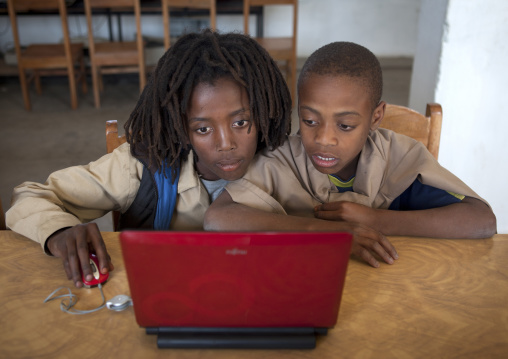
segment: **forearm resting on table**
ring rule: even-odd
[[[352,226],[345,222],[338,222],[328,221],[312,218],[298,217],[267,212],[253,208],[234,202],[228,192],[224,191],[212,204],[205,214],[204,225],[204,230],[221,231],[252,231],[261,230],[300,231],[339,231],[343,230],[350,231]]]
[[[357,223],[350,223],[343,221],[335,221],[293,216],[266,212],[233,202],[231,196],[225,190],[211,205],[205,215],[204,230],[227,231],[267,231],[271,230],[286,231],[327,231],[334,232],[347,231],[353,234],[354,238],[351,250],[353,254],[362,259],[374,267],[380,267],[376,256],[383,259],[386,263],[393,264],[398,255],[394,247],[382,233]]]
[[[466,197],[462,202],[442,207],[426,210],[404,211],[378,210],[373,223],[369,225],[386,235],[394,235],[415,236],[439,238],[487,238],[496,234],[496,217],[490,208],[483,202],[474,198]]]

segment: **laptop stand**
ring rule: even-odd
[[[166,348],[219,349],[223,348],[234,349],[312,349],[316,347],[316,337],[318,334],[323,335],[327,335],[327,328],[292,327],[288,328],[211,328],[189,327],[161,327],[157,328],[146,328],[146,334],[157,335],[157,344],[158,348]]]

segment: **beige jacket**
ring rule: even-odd
[[[226,188],[234,201],[255,208],[274,213],[313,217],[313,209],[317,204],[339,201],[349,201],[375,208],[387,209],[392,202],[418,178],[423,183],[434,187],[483,200],[458,178],[440,165],[421,143],[410,138],[384,129],[379,129],[370,133],[360,157],[352,192],[339,193],[334,184],[330,182],[328,176],[316,170],[306,153],[299,136],[290,136],[284,145],[273,151],[265,151],[256,157],[243,178],[228,184]]]
[[[125,212],[133,202],[138,190],[144,166],[130,154],[130,147],[127,143],[120,146],[114,151],[87,165],[71,167],[52,173],[44,184],[25,182],[14,189],[11,207],[6,214],[6,223],[9,228],[39,243],[44,247],[46,239],[59,229],[72,226],[99,218],[113,210]],[[178,185],[178,197],[175,211],[170,228],[177,230],[202,230],[204,215],[210,204],[208,194],[195,172],[192,153],[182,167]]]

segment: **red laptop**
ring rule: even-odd
[[[275,348],[314,347],[315,340],[305,341],[317,333],[326,334],[326,330],[336,324],[353,236],[348,233],[308,232],[186,232],[125,231],[119,235],[137,323],[147,329],[147,334],[159,334],[158,347],[252,347]]]

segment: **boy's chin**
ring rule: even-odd
[[[338,175],[336,174],[340,171],[336,171],[332,169],[328,168],[315,167],[319,172],[328,175]]]
[[[239,173],[232,173],[224,172],[221,176],[222,179],[229,181],[233,181],[237,180],[241,178],[245,175],[246,171]]]
[[[344,168],[339,168],[335,167],[331,168],[332,167],[321,167],[314,165],[315,168],[321,173],[328,175],[333,175],[344,181],[346,177],[347,178],[350,178],[351,176],[342,173],[343,169]]]

